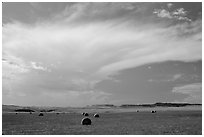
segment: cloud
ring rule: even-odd
[[[170,9],[173,5],[172,3],[167,3],[167,7]]]
[[[158,17],[162,18],[166,18],[179,20],[184,21],[190,21],[188,22],[192,21],[191,19],[187,17],[187,11],[184,10],[184,8],[179,8],[173,11],[169,11],[165,9],[155,9],[153,13],[157,15]],[[170,8],[172,6],[166,5]]]
[[[24,73],[28,73],[30,71],[29,68],[22,59],[14,56],[10,55],[3,54],[2,67],[2,74],[3,78],[10,79],[12,79],[16,77],[15,75],[21,74]]]
[[[177,74],[173,76],[172,81],[174,81],[178,79],[183,75],[181,74]]]
[[[72,22],[81,24],[82,23],[86,23],[90,21],[95,22],[106,20],[124,19],[125,18],[130,17],[125,15],[130,14],[135,14],[142,9],[140,5],[139,7],[140,4],[131,3],[119,3],[121,2],[114,3],[108,2],[104,2],[102,3],[76,3],[67,5],[63,11],[62,14],[59,14],[53,19],[57,20],[56,19],[64,20],[66,22],[72,23]]]
[[[172,15],[179,16],[186,16],[187,15],[187,11],[184,10],[184,8],[178,8],[180,9],[176,9],[176,10],[172,12]]]
[[[30,62],[31,66],[31,68],[38,70],[47,71],[51,71],[49,70],[45,67],[42,66],[41,63],[32,62],[31,60],[31,64]]]
[[[170,12],[164,9],[154,9],[156,10],[152,13],[157,14],[158,17],[165,18],[173,18],[170,13]]]
[[[183,74],[177,74],[173,75],[168,75],[162,76],[158,78],[154,79],[150,79],[147,81],[152,82],[173,82],[182,78],[183,76]]]
[[[185,94],[189,96],[183,100],[184,102],[197,103],[202,103],[202,83],[191,83],[193,84],[183,85],[185,86],[174,87],[172,91],[172,92],[177,93]]]
[[[108,97],[104,91],[99,92],[94,92],[96,83],[109,78],[110,75],[115,75],[122,70],[139,66],[150,63],[160,62],[172,60],[179,61],[194,61],[202,59],[201,47],[201,20],[165,27],[163,22],[159,23],[149,22],[145,24],[141,24],[137,19],[123,21],[119,20],[119,17],[105,21],[101,19],[101,15],[107,15],[106,11],[103,12],[93,7],[95,14],[87,13],[90,20],[97,18],[98,22],[78,23],[78,18],[85,14],[84,10],[91,6],[80,4],[66,9],[72,11],[69,16],[66,12],[66,18],[55,21],[43,21],[30,25],[18,22],[8,23],[4,25],[2,34],[3,36],[3,56],[7,61],[3,65],[3,75],[9,76],[12,72],[12,78],[20,78],[19,82],[3,78],[3,83],[12,83],[12,94],[25,94],[29,96],[35,95],[50,94],[58,96],[59,93],[68,95],[73,93],[69,92],[74,90],[78,94],[84,95],[84,92],[90,91],[90,96],[96,96],[102,93],[106,96],[104,102]],[[128,5],[122,7],[127,15],[133,9],[132,5]],[[13,69],[14,65],[7,62],[13,62],[19,66]],[[119,14],[117,11],[113,10],[110,14]],[[75,100],[70,97],[70,102]],[[178,10],[179,15],[183,12]],[[8,88],[5,84],[4,89]],[[67,21],[72,19],[72,22]],[[12,70],[6,68],[13,68]],[[20,71],[24,69],[27,71]],[[87,102],[91,102],[89,99]],[[117,7],[112,7],[116,9]]]

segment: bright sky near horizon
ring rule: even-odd
[[[130,3],[68,3],[61,2],[49,3],[4,2],[2,6],[2,20],[3,24],[2,31],[2,100],[3,104],[46,106],[83,106],[95,104],[133,104],[163,102],[177,102],[202,103],[202,2],[188,3],[181,2],[173,3],[147,3],[132,2]]]

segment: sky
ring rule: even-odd
[[[80,3],[46,2],[42,3],[30,2],[4,2],[2,6],[2,104],[8,104],[28,106],[59,106],[63,107],[72,106],[82,106],[98,104],[112,104],[116,105],[127,104],[140,104],[162,102],[171,102],[202,103],[202,3],[197,2],[193,3],[169,3],[147,3],[132,2],[130,3],[106,3],[102,2],[94,3],[88,2]]]

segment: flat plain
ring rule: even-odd
[[[64,113],[60,112],[59,114],[55,113],[44,113],[44,116],[37,116],[40,114],[38,112],[30,114],[31,113],[2,113],[2,134],[7,135],[70,135],[124,135],[128,134],[129,135],[176,135],[202,135],[202,110],[169,110],[161,111],[159,110],[155,113],[151,113],[151,108],[145,110],[137,112],[135,111],[101,111],[100,118],[94,118],[93,116],[97,109],[89,112],[89,117],[92,121],[92,125],[81,125],[81,120],[84,116],[78,111],[69,113],[65,112]]]

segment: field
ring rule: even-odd
[[[93,118],[93,112],[91,112],[89,117],[92,121],[92,125],[81,125],[81,120],[84,116],[78,112],[74,113],[61,113],[58,115],[55,113],[46,113],[41,117],[37,115],[40,113],[35,113],[31,114],[27,113],[2,113],[2,133],[6,135],[20,135],[24,134],[35,135],[35,134],[42,135],[84,135],[88,134],[93,135],[125,135],[127,134],[132,135],[136,135],[140,134],[143,135],[170,134],[170,135],[174,134],[181,135],[179,134],[191,135],[202,134],[202,110],[173,110],[157,111],[157,113],[152,113],[149,111],[146,110],[138,112],[111,112],[105,111],[100,113],[100,118]]]

